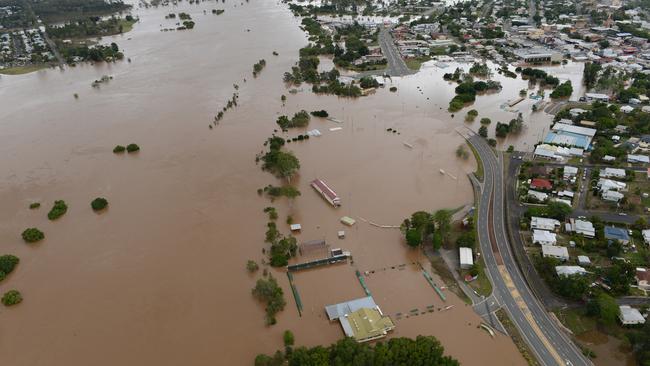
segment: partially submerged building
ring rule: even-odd
[[[388,332],[393,330],[395,326],[389,316],[384,315],[379,307],[371,296],[361,298],[337,304],[325,306],[325,310],[330,321],[338,320],[340,323],[346,336],[353,338],[360,343],[382,338],[386,336]]]

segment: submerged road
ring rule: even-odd
[[[484,178],[478,206],[478,236],[488,275],[493,285],[493,297],[503,307],[540,364],[546,366],[556,365],[571,366],[585,366],[593,364],[581,354],[581,352],[549,315],[527,285],[513,257],[506,232],[503,163],[501,156],[496,155],[483,138],[470,131],[464,133],[467,140],[477,151],[484,169]]]

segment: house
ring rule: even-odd
[[[557,243],[556,234],[548,231],[542,230],[533,230],[533,244],[548,245],[556,245]]]
[[[593,93],[586,93],[585,95],[585,99],[589,102],[595,101],[608,102],[609,102],[609,96],[605,94]]]
[[[650,229],[645,229],[647,230],[642,230],[642,235],[646,244],[650,244]]]
[[[564,265],[562,266],[556,266],[555,269],[558,276],[563,277],[571,276],[576,274],[583,275],[587,273],[587,271],[583,268],[579,266],[574,266]]]
[[[646,268],[641,267],[637,267],[635,273],[635,277],[638,288],[644,290],[650,290],[650,271]]]
[[[338,304],[325,306],[325,310],[330,321],[338,320],[340,323],[346,336],[354,338],[357,342],[361,343],[386,337],[388,332],[393,330],[395,326],[390,317],[384,315],[379,307],[375,303],[373,298],[369,296],[367,297],[358,299]]]
[[[595,238],[595,229],[592,223],[589,221],[577,219],[570,219],[570,223],[568,225],[568,231],[575,232],[576,234],[580,234],[588,238]]]
[[[604,191],[602,194],[602,198],[604,201],[613,202],[619,202],[625,196],[621,193],[613,190],[607,190],[609,191]]]
[[[549,194],[537,191],[532,190],[528,190],[527,195],[529,198],[533,198],[538,201],[541,202],[543,202],[547,200],[549,196],[547,195]]]
[[[630,112],[634,111],[634,107],[627,105],[620,107],[620,111],[627,114],[632,113]]]
[[[626,177],[626,173],[625,169],[613,168],[608,168],[610,167],[600,170],[599,176],[605,178],[624,178]]]
[[[578,257],[578,264],[581,266],[587,266],[591,265],[591,262],[588,256],[580,255]]]
[[[605,226],[604,230],[605,236],[607,240],[617,241],[622,244],[628,244],[630,240],[628,233],[625,229],[615,227],[611,226]]]
[[[569,180],[573,178],[577,175],[578,171],[578,169],[577,167],[569,166],[565,166],[563,172],[563,179],[565,180]]]
[[[548,245],[541,245],[543,257],[561,259],[559,260],[565,261],[570,258],[568,252],[567,248],[562,246]]]
[[[473,261],[473,256],[472,249],[467,247],[459,247],[459,256],[460,268],[463,269],[468,269],[473,266],[474,262]]]
[[[623,325],[640,325],[645,323],[645,319],[641,313],[636,309],[628,305],[619,305],[619,319]]]
[[[558,197],[564,198],[568,198],[569,200],[569,205],[571,205],[570,203],[574,196],[574,192],[569,191],[567,190],[562,190],[564,191],[560,191],[557,193]]]
[[[626,183],[612,180],[603,178],[600,178],[598,182],[597,181],[597,186],[601,191],[602,192],[611,190],[618,191],[625,191],[627,187]]]
[[[645,164],[650,163],[650,159],[648,156],[644,155],[639,155],[629,154],[628,153],[627,158],[628,163],[634,163]]]
[[[584,150],[579,148],[573,147],[568,148],[566,147],[558,146],[547,144],[540,144],[535,147],[534,156],[536,158],[541,158],[550,160],[561,161],[568,157],[583,157]]]
[[[542,230],[552,231],[556,231],[561,225],[560,221],[553,219],[538,217],[531,217],[531,229]]]
[[[536,189],[547,190],[551,190],[553,187],[552,183],[547,179],[539,178],[533,178],[531,181],[530,186],[531,188]]]
[[[572,201],[570,199],[554,198],[550,200],[553,202],[557,202],[562,203],[566,205],[571,207],[572,205]]]
[[[612,162],[616,160],[617,159],[613,156],[609,155],[605,155],[602,159],[603,161],[608,162]]]

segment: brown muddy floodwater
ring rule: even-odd
[[[136,10],[141,19],[132,32],[115,38],[132,62],[81,66],[0,78],[0,203],[0,252],[18,255],[22,260],[16,271],[0,285],[1,293],[16,287],[26,298],[20,306],[0,309],[0,351],[5,365],[250,365],[256,354],[282,348],[282,331],[292,329],[299,345],[330,344],[343,336],[340,327],[325,320],[322,306],[364,295],[353,271],[377,271],[366,280],[379,305],[391,316],[434,305],[435,312],[397,320],[396,336],[436,335],[451,355],[468,365],[525,365],[510,339],[500,335],[493,339],[477,328],[480,319],[451,292],[443,305],[412,262],[427,263],[420,254],[406,249],[397,229],[380,229],[365,223],[362,219],[395,226],[414,211],[461,207],[473,200],[466,174],[476,169],[474,161],[455,158],[456,147],[463,142],[455,129],[465,125],[460,114],[453,119],[444,111],[453,92],[442,79],[443,69],[430,67],[415,75],[393,81],[398,93],[382,89],[372,96],[353,100],[313,95],[308,88],[292,96],[281,82],[283,72],[290,69],[306,40],[298,22],[285,7],[270,1],[253,0],[249,3],[215,2]],[[313,118],[309,128],[319,128],[323,136],[287,146],[299,156],[302,167],[297,182],[302,194],[293,204],[276,200],[282,231],[287,213],[304,227],[298,241],[324,238],[333,246],[352,251],[355,263],[298,273],[295,280],[305,305],[305,315],[298,317],[284,270],[272,270],[285,290],[287,305],[273,328],[264,327],[263,310],[250,294],[256,278],[245,271],[246,259],[261,261],[268,200],[255,194],[258,188],[279,182],[256,166],[254,158],[272,132],[278,115],[304,110],[326,109],[343,124]],[[509,79],[503,93],[479,97],[475,108],[495,121],[517,115],[498,106],[516,95],[525,81]],[[316,176],[325,180],[342,196],[343,206],[334,211],[307,184]],[[163,15],[181,11],[190,13],[197,25],[193,31],[160,32],[175,23]],[[209,131],[208,125],[234,91],[233,83],[240,84],[240,106],[227,112],[220,125]],[[70,207],[67,214],[55,222],[48,221],[45,214],[55,199],[64,199]],[[40,227],[47,239],[35,245],[25,245],[19,235],[26,227]],[[115,155],[111,151],[115,144],[138,143],[142,149],[138,154]],[[98,196],[107,197],[111,207],[98,215],[91,210],[89,201]],[[543,131],[551,118],[541,113],[535,116],[527,131]],[[252,65],[262,58],[268,63],[258,78],[251,77]],[[525,133],[507,143],[532,144],[536,133]],[[337,221],[344,214],[359,220],[353,228],[343,228]],[[95,90],[90,83],[105,74],[114,79]],[[221,17],[210,14],[212,7],[227,9]],[[398,264],[408,264],[404,270],[381,270]],[[347,230],[345,240],[336,239],[336,230]],[[29,211],[28,204],[41,201],[42,208]],[[282,94],[289,96],[285,107],[279,102]],[[387,128],[398,129],[399,135],[386,132]],[[441,311],[449,303],[453,309]]]

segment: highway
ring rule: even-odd
[[[481,189],[477,225],[479,241],[488,274],[493,285],[493,297],[503,307],[540,364],[547,366],[553,365],[576,366],[591,365],[590,361],[584,357],[580,351],[560,328],[556,321],[551,318],[531,291],[518,268],[513,256],[505,229],[505,200],[502,156],[496,155],[483,138],[468,130],[462,133],[471,145],[477,150],[484,168],[484,179]]]

